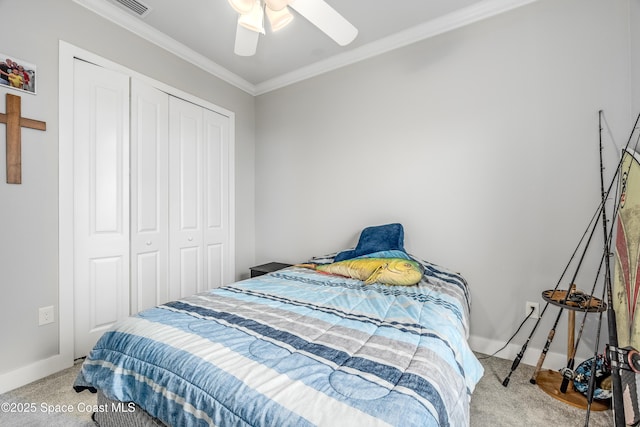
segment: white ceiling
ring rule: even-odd
[[[142,17],[121,5],[117,0],[73,0],[77,3],[206,70],[212,74],[254,95],[267,92],[324,72],[421,40],[532,2],[537,0],[325,0],[360,31],[354,42],[344,47],[338,45],[307,20],[293,10],[294,20],[290,25],[274,33],[267,27],[265,35],[260,36],[256,56],[242,57],[234,54],[234,44],[238,14],[232,9],[227,0],[135,0],[150,8]]]

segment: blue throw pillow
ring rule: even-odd
[[[375,252],[369,254],[361,255],[353,259],[381,258],[394,258],[398,259],[415,260],[404,251],[398,250],[387,250],[383,251]]]
[[[341,252],[336,255],[334,262],[341,261],[376,252],[392,250],[398,250],[405,252],[404,245],[404,233],[403,226],[398,223],[393,223],[384,225],[367,227],[361,232],[358,244],[355,249]]]

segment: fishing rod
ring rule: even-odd
[[[531,378],[529,380],[531,384],[536,384],[537,380],[537,377],[539,374],[551,344],[554,338],[557,326],[561,317],[563,310],[561,307],[551,329],[548,334],[547,339],[544,346],[533,373]]]
[[[563,312],[563,307],[569,295],[575,291],[575,284],[572,284],[570,288],[565,295],[564,299],[560,303],[560,309],[551,330],[550,330],[546,341],[533,373],[529,381],[532,384],[536,384],[537,379],[551,344],[555,336],[556,329]],[[586,318],[586,311],[581,326],[578,341],[579,342]],[[571,358],[575,359],[575,348]],[[568,368],[573,369],[573,363]],[[566,392],[566,385],[564,392]],[[590,304],[586,306],[589,307]]]
[[[606,260],[605,280],[604,284],[607,296],[607,311],[608,323],[609,345],[617,348],[618,344],[616,315],[613,306],[613,293],[610,273],[611,273],[609,258],[609,254],[611,250],[611,239],[614,226],[612,222],[610,233],[607,232],[607,226],[606,209],[603,209],[602,214],[603,225],[604,249],[607,253]],[[614,410],[614,421],[616,427],[621,427],[625,425],[624,406],[622,395],[622,382],[619,368],[612,363],[611,369],[612,385],[613,390],[618,390],[618,393],[613,393],[612,402]],[[599,114],[600,154],[600,164],[601,196],[603,200],[603,204],[605,203],[604,184],[604,177],[602,135],[602,109]],[[618,200],[614,205],[614,210],[613,217],[615,221],[619,208],[620,201]],[[596,363],[594,359],[594,366],[592,366],[592,378],[590,378],[590,388],[594,387],[591,382],[595,383],[594,379],[595,375],[594,368]],[[623,151],[618,169],[622,168],[624,156]],[[633,130],[625,148],[625,152],[631,140],[634,131]],[[637,125],[640,116],[639,114],[634,125],[634,129]],[[623,191],[620,192],[617,198],[622,197]],[[609,353],[610,361],[614,353]],[[617,170],[614,176],[614,180],[618,172]],[[589,394],[594,394],[592,389]],[[598,350],[596,346],[596,355]]]
[[[511,376],[520,364],[529,343],[536,331],[550,303],[548,301],[544,306],[539,317],[517,356],[513,362],[509,373],[502,383],[503,387],[507,387]],[[579,249],[593,221],[601,215],[601,211],[605,202],[601,201],[599,206],[593,216],[568,262],[553,290],[557,290],[562,280]],[[562,308],[547,339],[545,346],[547,353],[553,337],[562,312]],[[546,356],[546,353],[543,349],[543,354],[541,354],[536,371],[530,380],[531,384],[535,384],[537,375]],[[607,199],[622,164],[622,159],[621,159],[609,186],[606,192],[606,196],[603,200]],[[633,133],[633,131],[627,142],[625,149],[630,145]],[[640,119],[640,113],[634,124],[634,129],[636,128]]]
[[[603,227],[603,252],[605,264],[604,283],[599,309],[599,314],[595,345],[594,350],[593,362],[591,366],[587,392],[587,408],[585,418],[585,427],[589,426],[591,407],[593,402],[595,387],[595,381],[597,366],[598,351],[600,346],[600,337],[602,328],[603,308],[607,287],[606,284],[610,282],[611,269],[610,267],[611,245],[613,230],[613,224],[609,230],[607,230],[608,221],[606,217],[606,207],[602,213]],[[605,204],[603,155],[602,132],[602,111],[599,111],[599,130],[600,164],[601,197]],[[619,426],[621,421],[624,422],[624,415],[621,419],[617,419],[615,426]],[[613,402],[615,406],[624,405],[620,400],[618,403]],[[614,206],[614,213],[618,207]],[[611,301],[609,301],[609,307],[611,307]]]
[[[601,272],[605,259],[607,253],[603,252],[593,285],[589,295],[588,301],[584,304],[583,311],[583,315],[578,335],[575,341],[566,367],[560,371],[563,377],[560,388],[560,393],[566,393],[569,385],[569,381],[573,379],[575,375],[574,373],[575,359],[576,355],[581,339],[586,321],[587,314],[593,310],[592,304],[594,300],[594,294],[597,282]],[[582,304],[586,301],[580,301],[579,304]],[[602,304],[598,303],[599,307]]]
[[[592,221],[593,225],[585,246],[575,270],[574,274],[570,282],[571,284],[569,288],[566,292],[563,299],[559,303],[560,309],[554,323],[552,328],[549,333],[548,337],[533,374],[530,380],[530,384],[536,384],[537,377],[541,369],[551,344],[555,335],[555,331],[566,304],[567,300],[574,291],[576,286],[575,282],[591,242],[596,230],[598,221]],[[600,210],[602,210],[602,202],[596,213],[596,217],[600,216]]]
[[[622,382],[620,370],[620,365],[616,351],[618,347],[617,324],[615,312],[613,308],[613,296],[611,280],[609,278],[606,284],[607,302],[608,306],[607,309],[608,325],[609,343],[607,347],[608,357],[610,361],[611,369],[612,387],[614,391],[612,400],[613,404],[615,427],[622,427],[626,424],[625,420],[622,390]],[[616,394],[615,390],[619,391]]]
[[[602,132],[602,112],[600,109],[599,114],[599,150],[600,172],[600,191],[602,219],[604,238],[604,249],[591,291],[588,305],[584,308],[584,312],[578,336],[566,367],[561,372],[563,378],[561,383],[560,390],[561,393],[566,393],[569,383],[575,376],[573,369],[575,364],[575,357],[579,346],[586,321],[586,317],[592,304],[596,285],[602,269],[605,264],[605,281],[610,272],[610,264],[609,259],[611,235],[607,231],[606,198],[604,187],[604,174],[603,155]],[[603,295],[599,303],[597,308],[600,313],[600,320],[602,316],[604,296],[604,290]],[[600,324],[598,330],[597,342],[599,342]],[[596,344],[596,355],[599,344]],[[594,361],[593,367],[596,366]]]
[[[613,293],[611,279],[611,269],[609,259],[614,223],[619,212],[622,199],[626,189],[626,182],[622,182],[621,190],[614,205],[611,229],[607,232],[606,208],[602,210],[604,249],[607,255],[605,259],[606,264],[604,289],[607,297],[607,312],[609,343],[607,347],[606,356],[610,364],[613,394],[612,400],[614,413],[614,427],[622,427],[626,425],[622,389],[622,382],[620,370],[624,367],[630,370],[634,370],[633,352],[618,348],[617,322],[613,302]],[[601,181],[601,204],[605,204],[612,186],[621,170],[624,163],[624,159],[640,119],[640,113],[637,117],[628,140],[626,144],[608,190],[604,193],[604,169],[602,161],[602,110],[599,110],[599,119],[600,145],[601,169],[600,173]],[[595,371],[592,365],[592,375],[589,386],[588,397],[593,395]],[[598,331],[600,330],[602,318],[602,314],[599,319]],[[586,422],[588,426],[588,411]],[[636,356],[635,362],[639,361]],[[637,351],[633,350],[637,356]],[[598,348],[596,347],[596,356]]]
[[[608,233],[607,227],[606,206],[602,213],[603,229],[603,254],[605,262],[604,284],[599,309],[599,315],[593,361],[591,366],[587,392],[587,406],[585,418],[585,427],[589,427],[590,414],[594,396],[597,361],[602,326],[603,310],[602,310],[605,298],[606,284],[610,277],[610,262],[609,258],[611,254],[611,239],[613,231],[613,225]],[[603,144],[602,143],[602,109],[599,112],[599,146],[600,168],[600,189],[602,204],[606,204],[604,188]]]
[[[501,384],[505,387],[508,386],[511,376],[519,365],[526,351],[527,347],[543,317],[550,303],[546,302],[539,316],[530,333],[517,356],[513,362],[510,371]],[[581,237],[555,286],[553,291],[557,290],[560,284],[579,250],[586,235],[593,221],[599,216],[599,212],[596,211],[590,221],[585,231]],[[531,383],[535,384],[535,379],[531,379]],[[556,319],[556,324],[560,320]],[[553,332],[555,334],[555,327]],[[546,350],[548,351],[548,346]]]
[[[562,306],[548,335],[540,357],[539,358],[531,378],[530,379],[530,384],[536,384],[538,374],[539,374],[551,344],[555,336],[556,329],[563,311]],[[581,246],[583,241],[595,220],[600,216],[600,205],[589,222],[582,236],[571,257],[552,292],[553,293],[557,290],[563,278]],[[547,302],[541,315],[538,321],[539,322],[547,307],[551,303]],[[529,339],[532,337],[539,323],[536,324],[530,335]]]
[[[599,312],[599,316],[596,339],[593,362],[591,366],[590,374],[587,392],[587,408],[585,418],[585,427],[589,427],[589,422],[592,404],[594,396],[595,386],[595,378],[596,374],[597,360],[600,338],[601,333],[602,317],[604,312],[603,307],[605,296],[605,287],[603,287],[602,297],[600,301]],[[605,249],[610,247],[610,241],[605,242]],[[607,273],[605,269],[605,282]],[[606,233],[606,226],[605,228],[605,235]]]
[[[609,191],[605,192],[604,185],[604,171],[602,133],[602,110],[599,111],[599,150],[600,172],[600,194],[602,210],[603,250],[602,256],[591,293],[590,302],[590,306],[593,299],[593,294],[604,263],[605,269],[603,293],[597,309],[600,313],[599,317],[594,358],[594,361],[591,367],[591,375],[589,379],[589,388],[587,394],[587,413],[585,422],[585,426],[588,426],[591,407],[595,385],[595,373],[596,369],[602,319],[602,314],[604,310],[604,306],[605,291],[607,287],[611,288],[611,268],[610,263],[611,247],[611,243],[613,235],[613,224],[609,229],[606,208],[606,201],[609,195]],[[563,377],[559,392],[566,393],[568,386],[570,380],[574,378],[573,368],[575,363],[575,357],[581,338],[589,307],[588,305],[585,310],[578,338],[572,350],[572,354],[565,369],[561,370]],[[622,396],[620,393],[613,405],[619,408],[623,406]],[[621,417],[617,410],[616,421],[616,425],[625,422],[623,413]],[[614,219],[619,207],[619,202],[614,204]],[[614,175],[613,183],[620,168],[622,167],[624,159],[621,159],[620,166]],[[612,302],[609,298],[609,309],[613,311]],[[626,151],[631,140],[631,137],[625,148]],[[621,390],[622,383],[620,378],[619,390]],[[624,188],[620,196],[624,193]]]
[[[502,383],[503,387],[507,387],[511,376],[518,366],[522,359],[527,348],[528,344],[534,335],[550,303],[546,302],[534,326],[517,356],[513,362],[509,373]],[[599,211],[596,211],[590,221],[574,250],[571,256],[552,291],[556,291],[563,279],[580,248],[594,220],[596,220],[599,215]],[[559,321],[560,312],[554,326],[550,332],[547,341],[549,345],[552,340],[555,333],[555,327]],[[537,373],[530,381],[533,384],[535,384]],[[542,359],[539,366],[536,367],[538,374],[541,367]],[[549,346],[545,345],[544,353],[548,352]]]
[[[613,391],[613,396],[612,400],[613,404],[615,427],[621,427],[626,425],[623,396],[621,370],[624,369],[637,372],[637,366],[635,366],[631,356],[639,354],[635,350],[630,348],[622,349],[618,347],[617,321],[614,307],[613,306],[613,291],[610,275],[605,282],[606,288],[608,308],[607,309],[609,341],[606,353],[610,364]],[[640,119],[640,113],[637,118],[626,146],[622,154],[618,169],[622,168],[625,154],[628,154],[628,147],[634,134]],[[626,181],[622,181],[621,190],[614,211],[614,221],[620,210],[623,196],[626,191]],[[628,175],[632,163],[631,161],[626,175]],[[637,356],[635,361],[637,365]]]
[[[580,323],[580,329],[578,332],[578,336],[575,341],[566,367],[560,370],[562,377],[562,381],[560,385],[560,393],[566,393],[570,382],[575,376],[573,369],[575,365],[576,357],[584,329],[587,319],[587,314],[598,310],[601,314],[604,309],[602,305],[604,300],[604,294],[595,308],[593,305],[595,292],[603,265],[609,268],[609,250],[603,250],[597,272],[590,291],[588,300],[585,301],[583,293],[583,298],[577,298],[571,299],[580,307],[583,312],[582,319]],[[611,236],[607,236],[607,223],[606,206],[603,206],[602,211],[604,230],[605,248],[608,246]],[[604,195],[604,185],[601,185],[602,189],[602,195]],[[602,162],[600,166],[602,170]]]

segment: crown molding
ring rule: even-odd
[[[148,41],[234,86],[252,95],[255,95],[255,86],[239,76],[181,43],[159,31],[119,7],[104,0],[72,0],[76,3]]]
[[[337,55],[254,85],[241,77],[157,30],[115,5],[102,0],[72,0],[78,4],[150,42],[162,48],[230,84],[254,96],[260,95],[363,60],[370,58],[461,27],[539,0],[486,0],[379,40],[342,53]]]
[[[539,0],[487,0],[443,16],[376,41],[312,64],[255,85],[255,94],[260,95],[345,66],[370,58],[467,25],[505,12],[524,5],[538,1]]]

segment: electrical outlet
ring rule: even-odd
[[[48,306],[46,307],[40,307],[38,312],[39,314],[39,326],[51,323],[55,322],[54,321],[54,306]]]
[[[533,312],[530,317],[530,318],[537,319],[539,318],[539,303],[537,302],[526,302],[525,311],[525,315],[529,316],[528,315],[532,312],[531,311],[533,307]]]

